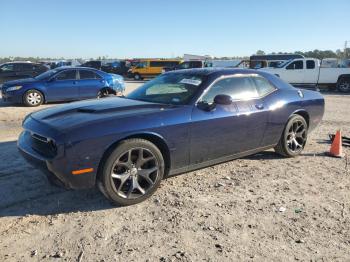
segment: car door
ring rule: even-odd
[[[312,59],[308,59],[307,61],[306,59],[306,67],[304,75],[303,83],[308,84],[316,84],[318,80],[319,72],[319,67],[315,65],[317,64],[315,63],[318,62]]]
[[[96,98],[98,93],[105,85],[105,80],[100,76],[91,70],[84,69],[80,69],[82,70],[79,70],[79,80],[77,80],[77,84],[79,91],[79,98],[82,99],[92,98]]]
[[[52,78],[47,82],[46,90],[47,94],[46,100],[51,101],[58,101],[79,100],[79,91],[77,83],[77,70],[73,69],[68,69],[59,72]]]
[[[300,84],[304,83],[304,72],[305,74],[304,67],[304,61],[302,60],[295,60],[286,66],[284,71],[280,73],[280,77],[287,82],[293,84]]]
[[[35,71],[34,70],[34,65],[31,63],[22,63],[17,65],[19,66],[18,72],[18,76],[21,78],[29,78],[33,77]]]
[[[262,140],[268,115],[263,102],[259,97],[255,84],[249,75],[237,75],[222,78],[213,83],[207,92],[200,99],[198,104],[194,107],[192,115],[191,136],[191,145],[190,160],[191,164],[196,164],[218,158],[237,154],[258,148]],[[216,105],[213,110],[207,110],[203,109],[202,104],[212,104],[215,96],[221,94],[230,95],[234,101],[229,105]]]

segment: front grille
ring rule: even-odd
[[[40,154],[47,157],[53,157],[56,155],[57,151],[56,145],[55,145],[54,141],[50,139],[40,135],[32,133],[31,136],[31,146],[33,149],[34,150]]]

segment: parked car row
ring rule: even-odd
[[[3,100],[14,103],[23,104],[27,106],[38,106],[44,103],[62,101],[71,101],[92,98],[99,98],[113,94],[115,95],[124,92],[125,88],[125,84],[122,76],[106,73],[102,71],[90,68],[80,67],[61,67],[44,72],[36,77],[27,78],[5,82],[2,86],[1,90]]]
[[[235,67],[241,60],[212,60],[214,59],[206,60],[192,60],[188,61],[165,59],[146,59],[139,62],[136,66],[131,68],[129,72],[128,76],[133,78],[136,80],[141,80],[148,77],[153,77],[163,73],[175,70],[188,69],[200,68],[211,67]]]

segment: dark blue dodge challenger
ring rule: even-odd
[[[24,130],[18,139],[18,146],[24,157],[45,171],[52,180],[70,188],[89,188],[97,185],[112,202],[121,205],[135,204],[148,198],[157,188],[163,178],[252,154],[271,148],[283,156],[292,157],[299,155],[306,144],[308,133],[320,123],[324,112],[324,99],[318,92],[296,89],[273,75],[259,71],[235,69],[192,69],[166,73],[145,84],[125,97],[71,103],[40,111],[27,116],[23,123]]]

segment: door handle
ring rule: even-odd
[[[77,81],[73,81],[73,84],[77,84]]]
[[[260,110],[264,109],[264,105],[262,104],[255,104],[255,107],[259,110]]]

